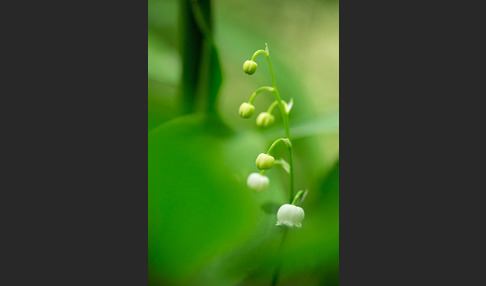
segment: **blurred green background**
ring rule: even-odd
[[[276,123],[265,131],[255,126],[256,114],[267,109],[273,99],[270,93],[261,93],[254,102],[256,111],[252,118],[245,120],[238,116],[238,108],[258,87],[272,84],[267,64],[262,55],[257,57],[258,71],[250,77],[242,71],[242,63],[268,44],[279,91],[284,100],[294,99],[294,106],[290,115],[290,124],[294,148],[295,190],[308,189],[309,193],[302,205],[306,215],[301,229],[291,229],[281,252],[282,265],[277,285],[338,285],[339,239],[339,1],[259,1],[249,0],[221,1],[186,1],[148,0],[148,235],[149,285],[270,285],[277,262],[277,252],[282,236],[282,229],[275,226],[278,207],[288,201],[288,174],[276,167],[266,173],[271,181],[269,189],[261,193],[254,193],[246,187],[246,177],[257,170],[254,163],[257,155],[265,151],[275,139],[285,136],[280,115],[276,112]],[[288,158],[285,148],[277,147],[276,157]]]

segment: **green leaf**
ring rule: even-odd
[[[199,74],[203,43],[203,37],[195,21],[191,7],[190,0],[183,0],[181,3],[181,49],[182,61],[183,59],[181,90],[182,98],[185,108],[188,112],[194,111],[195,105],[196,90],[198,83]]]
[[[269,189],[261,193],[256,193],[247,188],[246,183],[247,176],[252,172],[257,172],[254,159],[266,147],[261,137],[254,133],[236,134],[219,124],[217,119],[201,114],[194,114],[167,122],[149,132],[148,157],[148,229],[149,277],[153,284],[186,285],[193,280],[204,285],[231,285],[244,278],[250,270],[261,264],[265,257],[272,257],[279,231],[275,225],[278,206],[284,202],[287,196],[278,179],[272,174],[268,174],[271,181]]]
[[[212,28],[211,1],[207,0],[196,1],[187,0],[183,0],[181,9],[182,27],[182,48],[183,62],[182,91],[183,101],[187,104],[188,111],[203,111],[210,113],[214,116],[218,116],[216,105],[217,96],[222,82],[222,73],[217,49],[212,34]]]
[[[166,84],[175,85],[179,84],[181,66],[179,56],[176,49],[169,44],[168,41],[160,37],[151,29],[149,29],[148,34],[148,75],[149,81],[155,81]]]
[[[291,123],[290,130],[291,135],[293,140],[314,136],[322,134],[335,134],[339,132],[339,116],[338,112],[335,113],[327,114],[317,117],[309,119],[299,121]],[[281,136],[281,126],[277,126],[265,132],[265,138],[273,138]]]
[[[177,94],[177,87],[169,84],[165,84],[154,80],[148,80],[148,129],[149,131],[162,123],[171,119],[181,114],[182,111],[180,109],[176,94]]]
[[[307,271],[319,271],[326,281],[325,285],[332,284],[331,281],[337,281],[338,277],[339,247],[339,161],[337,161],[318,186],[318,189],[310,189],[306,200],[301,206],[305,209],[305,217],[301,231],[297,233],[290,233],[287,246],[284,250],[284,258],[282,273],[285,279]]]

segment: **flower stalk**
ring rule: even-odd
[[[289,122],[288,113],[286,109],[286,105],[281,98],[276,85],[276,81],[269,53],[268,44],[266,44],[266,49],[256,51],[252,57],[253,62],[258,54],[264,54],[267,60],[272,80],[273,88],[263,87],[257,90],[258,91],[254,93],[256,97],[257,92],[265,90],[271,91],[274,95],[278,106],[281,112],[286,137],[291,144],[291,139]],[[288,143],[289,159],[289,164],[290,168],[289,173],[289,203],[291,203],[293,199],[294,195],[294,173],[292,157],[292,145]],[[250,104],[252,101],[250,98]]]
[[[250,188],[256,191],[262,191],[268,187],[268,178],[263,174],[275,165],[280,165],[289,175],[289,196],[288,203],[281,206],[277,213],[277,221],[276,225],[285,227],[278,253],[279,257],[289,228],[298,228],[302,227],[302,221],[305,216],[304,210],[296,205],[302,202],[308,192],[299,191],[294,198],[294,172],[292,156],[292,146],[289,122],[289,114],[293,104],[293,98],[287,103],[283,101],[277,88],[276,81],[269,53],[268,44],[266,44],[265,50],[257,50],[253,55],[251,59],[246,61],[243,66],[244,72],[250,75],[256,72],[257,66],[255,59],[259,54],[264,54],[268,64],[272,80],[272,87],[266,86],[258,88],[251,96],[247,104],[243,103],[240,108],[240,116],[244,118],[249,118],[253,113],[254,109],[252,104],[257,95],[264,91],[268,91],[274,94],[275,100],[269,107],[266,112],[262,112],[257,116],[256,123],[258,127],[267,127],[273,123],[275,119],[272,113],[277,106],[280,110],[285,131],[285,137],[276,139],[269,148],[266,154],[264,153],[259,154],[256,160],[256,167],[261,170],[259,174],[255,173],[250,174],[247,183]],[[289,161],[288,163],[282,158],[276,160],[272,155],[275,148],[282,141],[287,147],[289,155]],[[280,256],[278,264],[273,275],[271,285],[276,285],[280,271],[282,260]]]

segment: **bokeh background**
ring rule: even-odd
[[[148,201],[148,247],[149,285],[270,285],[278,261],[282,261],[278,285],[338,285],[339,260],[339,1],[281,1],[230,0],[202,1],[148,0],[148,6]],[[238,108],[258,87],[271,84],[271,78],[263,55],[257,57],[258,71],[250,77],[242,71],[242,65],[257,49],[263,49],[268,44],[279,91],[284,100],[295,99],[290,118],[291,133],[294,145],[295,191],[308,189],[309,193],[302,205],[306,214],[302,229],[291,229],[280,253],[278,249],[282,238],[282,229],[275,226],[278,207],[288,201],[288,176],[282,169],[274,168],[267,173],[271,181],[270,188],[263,193],[254,193],[246,187],[246,177],[257,170],[254,163],[256,156],[267,149],[275,139],[285,135],[279,112],[273,126],[264,130],[255,127],[256,115],[267,108],[274,98],[268,93],[262,93],[255,99],[256,114],[248,120],[238,117]],[[286,149],[281,147],[276,150],[276,157],[287,159]],[[200,16],[199,21],[191,18],[193,14]]]

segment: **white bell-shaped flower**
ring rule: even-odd
[[[294,227],[294,226],[299,228],[303,225],[301,223],[305,216],[304,210],[300,207],[294,205],[288,204],[283,204],[279,209],[277,213],[277,218],[278,220],[276,225],[285,225],[289,227]]]
[[[263,191],[267,189],[269,185],[269,178],[259,173],[251,173],[248,178],[247,180],[247,184],[249,188],[255,191],[259,192]]]

